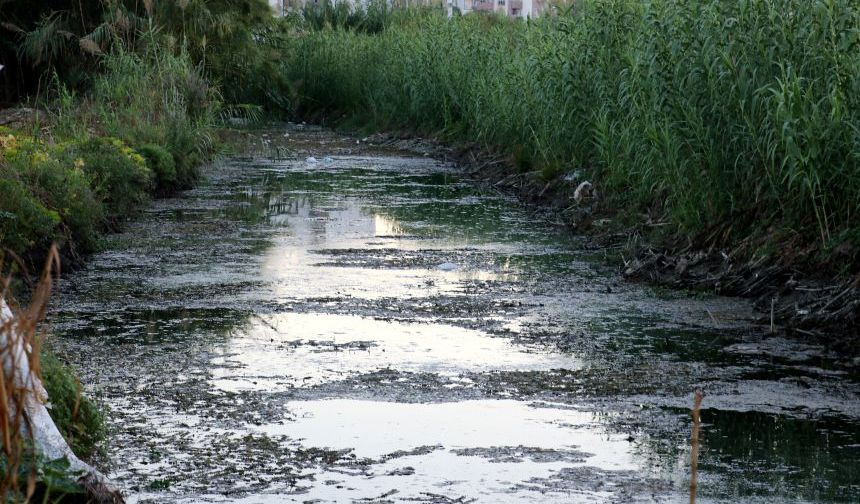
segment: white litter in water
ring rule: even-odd
[[[306,158],[306,163],[312,163],[310,164],[316,163],[318,162],[316,158],[312,156]]]
[[[573,197],[577,203],[581,202],[584,198],[593,195],[593,185],[588,181],[584,181],[575,189]]]
[[[457,264],[449,262],[445,262],[436,266],[437,271],[438,270],[445,271],[453,271],[458,269],[459,268]]]
[[[582,175],[582,174],[579,169],[569,173],[564,176],[564,180],[568,182],[575,182],[575,181],[580,179]]]
[[[333,159],[330,157],[326,156],[323,160],[324,163],[328,164],[333,162]]]

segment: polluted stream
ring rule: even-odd
[[[552,225],[545,216],[464,177],[456,166],[421,156],[375,148],[350,137],[308,126],[289,125],[252,134],[248,153],[215,162],[198,188],[154,203],[80,270],[64,278],[52,318],[50,345],[78,371],[89,394],[105,405],[110,434],[103,465],[137,503],[421,502],[430,503],[499,502],[689,502],[692,392],[704,391],[697,502],[857,502],[860,498],[860,415],[856,363],[825,348],[790,340],[752,325],[753,314],[746,302],[706,295],[664,291],[621,281],[616,271],[620,249],[601,249]]]

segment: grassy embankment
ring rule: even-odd
[[[99,247],[102,232],[116,230],[153,195],[165,194],[191,186],[198,176],[198,165],[211,151],[210,132],[217,100],[185,54],[173,55],[167,52],[138,54],[118,51],[104,57],[104,71],[95,78],[92,88],[83,99],[76,99],[58,83],[59,96],[49,105],[53,112],[47,132],[0,130],[0,240],[7,258],[16,255],[23,259],[0,262],[14,269],[21,264],[32,269],[32,264],[44,257],[53,242],[61,246],[66,257],[76,261]],[[91,460],[103,446],[105,431],[103,415],[95,403],[80,394],[82,390],[72,371],[49,351],[43,351],[40,359],[43,379],[52,405],[51,416],[78,456]],[[62,465],[39,461],[37,472],[53,500],[75,489],[62,475]],[[33,464],[25,462],[18,470],[29,471]],[[196,82],[202,89],[189,88]],[[28,481],[23,474],[20,483]]]
[[[51,242],[57,242],[64,257],[74,259],[98,249],[101,232],[115,230],[150,198],[190,187],[198,176],[198,166],[216,152],[215,131],[224,118],[259,116],[263,110],[277,111],[286,108],[289,93],[279,71],[280,53],[276,50],[285,26],[275,20],[265,0],[113,1],[87,0],[67,8],[47,4],[2,6],[3,12],[9,19],[0,29],[13,36],[0,41],[0,58],[11,61],[2,74],[18,86],[6,86],[6,95],[48,111],[42,122],[20,131],[0,130],[0,184],[9,196],[0,200],[0,245],[37,266]]]
[[[180,87],[180,83],[194,82],[194,68],[186,57],[167,54],[138,54],[117,52],[104,58],[105,72],[96,77],[92,91],[82,100],[75,99],[60,86],[61,94],[52,105],[54,112],[48,134],[0,130],[0,213],[0,241],[5,249],[21,257],[24,264],[40,260],[54,241],[62,247],[66,256],[74,260],[97,249],[103,232],[117,229],[154,194],[162,194],[190,186],[197,177],[199,163],[210,151],[208,142],[212,105],[187,101],[194,90]],[[105,433],[103,416],[93,401],[80,395],[82,390],[71,370],[48,350],[41,355],[42,376],[52,404],[51,415],[77,455],[92,458],[102,446]],[[55,497],[73,488],[59,486],[57,481],[46,480]],[[202,100],[212,100],[205,89],[197,92]],[[38,471],[44,476],[50,474],[43,465]]]
[[[73,258],[97,250],[102,231],[117,229],[154,194],[162,194],[191,186],[197,177],[198,165],[211,151],[210,130],[217,99],[186,56],[167,53],[138,54],[117,51],[104,58],[105,72],[96,77],[91,91],[84,99],[75,99],[60,83],[49,133],[0,130],[0,186],[6,196],[0,203],[0,235],[4,247],[23,257],[41,258],[52,242],[57,242],[68,256]]]
[[[291,40],[284,56],[285,71],[297,84],[297,106],[306,115],[325,111],[335,118],[345,114],[352,124],[442,136],[454,142],[474,141],[510,156],[514,166],[541,184],[564,179],[590,180],[620,223],[647,223],[653,239],[735,251],[740,258],[758,256],[807,269],[825,265],[832,276],[857,274],[860,246],[860,5],[849,0],[766,0],[751,2],[652,0],[582,0],[566,11],[530,22],[470,14],[447,21],[439,11],[396,12],[369,26],[385,28],[371,30],[336,9],[315,10],[302,35]]]
[[[0,127],[0,273],[3,277],[23,268],[35,273],[55,242],[64,258],[73,264],[100,248],[102,234],[117,230],[152,198],[191,187],[199,176],[200,165],[216,153],[215,131],[224,118],[258,116],[265,106],[269,110],[283,109],[287,92],[277,92],[281,74],[275,72],[279,58],[272,45],[282,35],[264,0],[109,2],[87,0],[65,10],[48,4],[3,6],[4,29],[14,36],[0,40],[0,56],[7,62],[5,95],[45,111],[37,121],[15,130]],[[80,387],[71,371],[49,352],[41,353],[42,376],[54,407],[50,413],[79,456],[88,459],[98,451],[105,435],[102,416],[93,402],[80,396]],[[38,476],[48,484],[62,473],[62,464],[56,467],[39,461]],[[13,463],[10,453],[0,463],[1,475]],[[5,285],[1,294],[10,295]]]

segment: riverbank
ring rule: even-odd
[[[632,220],[623,211],[607,205],[592,187],[585,191],[581,186],[585,180],[563,176],[547,183],[537,172],[522,173],[504,152],[494,152],[477,144],[458,144],[405,132],[377,133],[362,137],[348,121],[344,131],[373,145],[454,162],[462,166],[466,174],[478,183],[517,197],[521,201],[539,210],[549,220],[591,240],[602,249],[625,279],[669,288],[694,297],[698,292],[749,298],[757,313],[752,322],[764,334],[787,334],[806,341],[825,345],[845,355],[858,356],[856,341],[860,336],[857,326],[860,291],[856,278],[816,272],[814,266],[799,267],[779,256],[750,257],[748,248],[705,248],[690,241],[668,240],[659,228],[668,224]]]
[[[189,188],[198,177],[198,167],[214,153],[213,130],[220,103],[187,55],[152,52],[137,54],[118,51],[103,58],[104,71],[95,77],[91,91],[86,96],[76,96],[61,83],[55,83],[54,100],[46,103],[43,109],[16,109],[0,112],[0,117],[7,126],[0,127],[0,182],[7,197],[0,201],[0,242],[18,261],[6,260],[6,268],[17,264],[32,272],[37,271],[52,243],[57,243],[66,269],[79,265],[85,255],[99,250],[102,233],[118,230],[153,197]]]
[[[17,108],[0,110],[0,278],[4,279],[2,294],[11,304],[26,303],[30,289],[28,280],[36,276],[56,243],[64,273],[81,268],[89,257],[108,248],[112,237],[121,232],[155,200],[195,186],[201,167],[226,147],[217,138],[215,126],[237,119],[250,123],[261,116],[264,105],[271,114],[288,104],[272,86],[280,79],[272,70],[278,55],[271,46],[281,35],[281,27],[265,0],[253,0],[237,5],[231,2],[157,2],[107,4],[87,1],[74,5],[10,5],[5,7],[0,42],[0,104]],[[103,409],[84,395],[73,370],[60,362],[73,356],[58,352],[51,341],[41,353],[43,378],[54,406],[50,413],[76,454],[88,459],[97,458],[104,445]],[[36,457],[33,471],[40,483],[63,482],[59,492],[76,491],[74,481],[56,480],[66,466]],[[17,498],[15,481],[0,488],[4,497]],[[7,450],[4,469],[15,466]]]
[[[53,244],[57,246],[64,273],[79,268],[90,255],[103,249],[110,234],[120,231],[156,198],[168,196],[193,186],[199,177],[199,167],[215,153],[214,126],[220,105],[218,92],[211,88],[185,53],[172,53],[156,47],[135,54],[118,50],[102,57],[103,71],[93,76],[92,88],[79,97],[57,80],[52,86],[52,98],[35,108],[20,107],[0,110],[0,227],[0,275],[3,279],[1,293],[11,303],[26,303],[31,291],[28,280],[39,274]],[[53,342],[47,340],[33,366],[41,362],[41,373],[52,407],[48,412],[76,455],[89,462],[104,462],[106,435],[103,406],[84,393],[74,371],[62,362],[71,356],[56,352]],[[83,491],[61,461],[42,460],[38,453],[24,470],[32,470],[46,499]],[[31,475],[27,473],[20,480],[5,483],[1,493],[11,498]],[[5,468],[18,462],[7,454]]]
[[[408,132],[412,136],[439,138],[447,145],[468,145],[464,152],[477,152],[484,178],[533,200],[555,203],[560,217],[574,227],[625,241],[624,273],[668,285],[754,297],[767,327],[784,326],[806,337],[848,332],[853,341],[860,301],[856,212],[860,179],[852,125],[860,121],[860,105],[851,89],[860,79],[850,46],[832,43],[838,39],[851,40],[851,20],[860,18],[860,8],[840,1],[824,9],[793,0],[774,0],[750,6],[710,2],[681,5],[675,2],[581,2],[573,11],[528,22],[473,15],[448,20],[432,11],[395,12],[381,31],[365,31],[359,26],[317,30],[310,27],[288,41],[284,69],[296,84],[296,110],[310,121],[329,116],[346,127]]]

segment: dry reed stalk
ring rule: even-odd
[[[701,390],[696,390],[692,412],[693,426],[691,438],[691,469],[690,492],[690,504],[695,504],[697,492],[698,474],[699,443],[700,425],[700,413],[701,403],[704,395]]]
[[[26,454],[25,441],[33,437],[32,425],[26,417],[27,403],[33,399],[47,401],[47,394],[41,382],[39,359],[42,338],[36,329],[46,312],[52,285],[53,270],[59,270],[59,256],[56,246],[51,246],[41,278],[35,288],[28,309],[23,309],[8,301],[12,273],[0,279],[0,360],[3,364],[3,371],[0,375],[0,433],[3,443],[3,455],[5,459],[5,471],[0,480],[0,494],[6,498],[16,494],[20,487],[19,470]],[[36,467],[34,463],[28,472],[26,490],[24,496],[25,502],[32,496],[36,485]]]
[[[46,407],[49,398],[41,380],[39,360],[43,335],[39,331],[39,325],[45,316],[50,296],[54,271],[59,271],[60,259],[56,246],[52,245],[39,281],[34,290],[28,308],[23,308],[10,299],[11,274],[0,278],[0,359],[3,369],[0,375],[0,435],[3,441],[3,453],[7,469],[0,479],[0,495],[6,501],[17,496],[20,488],[19,473],[23,459],[30,450],[49,461],[65,458],[69,463],[69,473],[82,475],[76,480],[87,492],[89,501],[98,504],[117,504],[125,502],[122,495],[100,472],[82,461],[74,454],[51,418]],[[37,476],[36,464],[31,465],[23,498],[27,503],[35,492]]]

